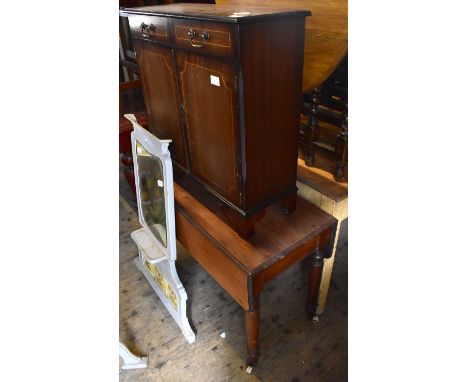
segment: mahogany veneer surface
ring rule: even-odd
[[[301,260],[308,258],[310,266],[308,295],[306,309],[310,317],[315,313],[324,257],[329,257],[333,247],[336,222],[334,218],[301,198],[297,198],[297,209],[294,214],[284,215],[278,206],[271,206],[266,209],[264,218],[257,223],[255,236],[245,239],[240,238],[236,232],[226,224],[213,212],[202,204],[178,184],[174,182],[174,189],[176,212],[176,226],[177,238],[200,264],[231,296],[244,310],[246,322],[247,346],[247,364],[256,364],[260,353],[260,297],[267,283]]]
[[[337,67],[346,55],[348,44],[348,0],[266,0],[262,1],[254,0],[216,0],[216,3],[220,5],[234,7],[239,11],[253,5],[260,5],[263,7],[270,7],[276,11],[279,9],[300,8],[310,10],[313,15],[306,20],[305,46],[302,88],[304,92],[309,92],[324,82]]]
[[[247,7],[240,7],[236,4],[204,4],[184,3],[178,4],[138,7],[124,9],[128,13],[134,12],[139,14],[158,15],[170,15],[174,17],[192,18],[212,20],[237,23],[253,21],[259,19],[266,19],[274,17],[300,15],[304,15],[305,11],[299,7],[284,8],[280,7],[269,7],[250,5]]]
[[[128,16],[138,60],[148,114],[148,129],[159,138],[172,140],[170,147],[172,159],[186,174],[216,197],[226,208],[224,221],[231,225],[244,238],[254,234],[254,227],[263,216],[265,208],[280,201],[285,214],[294,213],[295,206],[298,140],[305,24],[309,11],[298,9],[278,9],[253,6],[243,7],[208,4],[173,4],[126,9],[121,12]],[[157,33],[167,37],[163,42]]]
[[[298,196],[297,201],[297,208],[294,214],[284,216],[279,206],[274,205],[267,208],[265,216],[256,226],[256,234],[248,239],[242,239],[235,231],[225,224],[222,220],[176,183],[174,184],[176,208],[183,211],[195,221],[201,228],[212,236],[213,240],[218,242],[228,251],[230,256],[244,267],[246,271],[251,272],[276,258],[286,254],[308,239],[317,235],[333,223],[335,219]]]

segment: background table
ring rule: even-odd
[[[316,167],[310,167],[306,166],[303,160],[299,158],[298,163],[298,180],[297,185],[298,189],[298,195],[336,218],[338,222],[336,227],[335,240],[332,253],[330,258],[325,259],[320,288],[316,313],[319,315],[323,313],[327,299],[338,240],[342,223],[348,216],[348,186],[347,182],[341,183],[334,181],[333,176],[330,172]]]

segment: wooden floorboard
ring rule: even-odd
[[[261,299],[261,357],[251,376],[245,372],[246,347],[243,310],[179,245],[177,264],[179,275],[187,291],[189,299],[188,315],[196,335],[196,341],[190,346],[142,274],[137,269],[133,261],[137,254],[137,248],[129,234],[140,227],[133,197],[125,179],[120,177],[120,222],[119,226],[120,254],[120,326],[119,337],[134,353],[149,356],[148,369],[120,371],[120,382],[186,381],[347,381],[347,220],[344,224],[338,247],[327,306],[318,323],[308,321],[305,314],[304,305],[306,297],[306,271],[302,264],[293,267],[269,284]],[[225,333],[225,338],[220,337],[221,333]]]

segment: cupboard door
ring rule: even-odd
[[[170,144],[171,158],[182,167],[187,169],[187,159],[184,140],[179,113],[179,102],[177,89],[176,74],[174,68],[173,54],[171,50],[147,44],[137,44],[136,49],[140,70],[141,82],[142,82],[149,119],[148,130],[160,139],[172,139],[172,143]]]
[[[191,173],[215,191],[237,206],[241,207],[241,200],[237,159],[239,154],[238,115],[235,68],[234,64],[214,59],[177,51],[177,63],[182,102],[184,106],[190,168]]]

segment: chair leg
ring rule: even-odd
[[[335,149],[336,167],[336,171],[334,177],[336,181],[344,181],[344,169],[347,161],[348,141],[348,119],[347,104],[343,113],[343,118],[341,124],[341,130],[336,140]]]
[[[313,166],[315,162],[315,147],[314,143],[317,139],[318,131],[318,118],[317,113],[320,100],[320,96],[321,88],[319,87],[312,92],[311,99],[308,122],[306,130],[306,143],[305,158],[304,158],[306,166]]]
[[[136,195],[136,189],[134,171],[134,167],[132,153],[130,152],[126,152],[128,153],[122,153],[121,156],[121,162],[124,166],[123,172],[130,187],[135,197]]]

